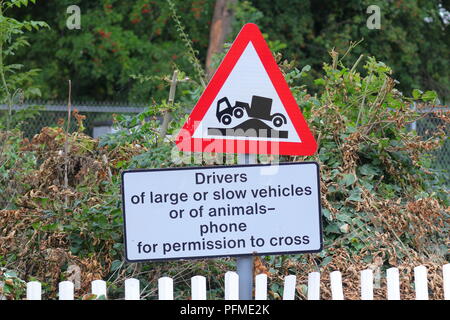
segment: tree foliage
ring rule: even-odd
[[[44,1],[30,9],[28,14],[48,22],[51,28],[45,32],[36,33],[31,40],[33,44],[32,49],[17,56],[18,60],[26,59],[36,66],[44,68],[38,79],[45,99],[65,99],[67,79],[72,79],[73,87],[73,97],[77,100],[148,102],[161,99],[166,96],[164,83],[159,81],[144,83],[132,79],[132,75],[143,74],[148,76],[172,74],[173,70],[177,68],[193,74],[189,55],[185,50],[185,45],[182,40],[182,35],[172,17],[172,11],[167,0],[143,0],[133,1],[103,0],[99,1],[81,0],[64,0],[60,1]],[[204,60],[208,43],[207,35],[212,14],[213,1],[196,0],[194,1],[174,1],[176,10],[192,42],[194,48],[200,53],[199,57]],[[66,26],[66,19],[70,16],[65,11],[69,5],[78,5],[81,10],[81,29],[69,30]]]
[[[175,9],[195,50],[200,61],[204,65],[207,51],[210,25],[215,0],[174,1],[158,0],[140,0],[131,2],[115,0],[89,1],[85,0],[43,1],[26,9],[29,15],[48,22],[52,29],[42,33],[35,33],[30,39],[34,46],[18,53],[18,61],[26,59],[32,63],[32,67],[39,67],[44,70],[38,77],[45,99],[63,99],[66,91],[63,85],[68,78],[73,80],[75,97],[80,100],[114,100],[147,102],[163,97],[164,86],[157,82],[141,83],[131,78],[131,74],[171,74],[175,66],[193,76],[192,55],[186,47],[178,26],[172,18],[171,2]],[[448,97],[449,80],[448,55],[449,50],[448,31],[448,5],[441,0],[423,1],[407,1],[399,0],[387,1],[353,0],[344,2],[337,0],[326,1],[282,0],[277,1],[257,0],[251,1],[239,1],[235,9],[235,19],[230,42],[245,22],[256,22],[271,41],[279,43],[276,51],[283,48],[283,53],[286,58],[311,66],[311,81],[319,75],[323,61],[327,59],[328,52],[333,48],[341,52],[348,48],[350,41],[364,41],[345,57],[352,62],[362,54],[371,55],[391,66],[394,77],[400,82],[398,89],[408,95],[416,88],[435,90],[443,103]],[[69,30],[66,26],[66,7],[75,4],[81,8],[81,30]],[[370,14],[365,12],[370,5],[379,5],[381,13],[381,29],[369,29],[366,24]],[[17,16],[24,16],[23,10],[19,10]]]
[[[450,8],[447,2],[439,0],[425,1],[405,1],[401,0],[385,1],[360,0],[342,1],[337,0],[317,1],[289,0],[271,1],[252,0],[251,4],[265,16],[257,20],[264,33],[268,33],[271,39],[279,40],[288,45],[283,52],[290,60],[297,60],[303,65],[311,65],[315,77],[331,48],[344,53],[351,41],[364,40],[346,57],[347,61],[354,61],[362,54],[375,56],[392,68],[394,78],[400,82],[398,88],[408,96],[415,87],[437,91],[441,100],[448,99],[450,86],[448,61],[449,43],[448,33]],[[366,11],[370,5],[379,5],[381,14],[381,29],[370,29],[365,25],[370,15]]]
[[[40,69],[32,69],[25,72],[23,63],[12,63],[13,58],[22,48],[29,48],[30,44],[27,38],[26,33],[48,27],[44,21],[26,20],[20,21],[9,16],[11,9],[25,7],[30,3],[34,3],[36,0],[9,0],[7,1],[0,1],[0,103],[7,105],[8,107],[6,115],[0,113],[0,120],[4,117],[7,129],[15,125],[12,122],[15,111],[11,110],[14,103],[20,103],[23,99],[42,95],[39,88],[33,85],[33,79]],[[19,118],[24,115],[19,113]],[[0,127],[2,127],[2,121],[0,122]]]

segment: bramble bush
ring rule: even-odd
[[[277,56],[279,63],[306,118],[318,141],[319,151],[313,157],[283,157],[282,161],[314,160],[320,162],[323,222],[325,246],[323,252],[316,254],[266,256],[259,260],[260,272],[267,272],[271,278],[270,296],[276,300],[282,295],[282,277],[293,272],[305,281],[308,271],[319,270],[323,272],[338,270],[343,271],[346,297],[357,298],[357,284],[348,281],[356,276],[357,271],[369,267],[380,273],[393,265],[405,271],[420,263],[428,266],[433,277],[431,283],[434,297],[440,297],[438,268],[447,258],[449,193],[443,188],[445,173],[433,171],[422,156],[441,144],[445,137],[443,129],[425,141],[406,125],[420,116],[407,106],[412,100],[395,89],[395,82],[390,76],[391,68],[371,57],[357,61],[364,64],[365,74],[357,73],[355,66],[347,67],[333,50],[331,63],[324,63],[324,76],[315,82],[323,88],[322,93],[311,96],[301,82],[308,72],[307,66],[301,70]],[[21,151],[35,156],[34,168],[22,180],[28,182],[15,204],[15,210],[3,211],[0,218],[3,227],[2,234],[1,265],[16,269],[24,279],[33,276],[49,285],[48,296],[55,297],[56,282],[71,277],[66,272],[71,264],[82,268],[82,285],[78,295],[88,292],[90,282],[96,278],[107,279],[111,285],[110,298],[120,297],[124,278],[133,276],[143,281],[145,298],[157,298],[154,283],[159,276],[167,275],[175,277],[177,298],[188,298],[189,290],[186,279],[199,273],[210,278],[210,298],[222,296],[224,272],[235,266],[232,258],[179,262],[129,264],[123,261],[122,220],[119,173],[122,169],[172,166],[171,153],[174,146],[170,140],[158,143],[158,123],[153,119],[160,110],[167,110],[165,104],[155,104],[145,112],[136,116],[116,117],[117,132],[96,140],[78,131],[66,134],[62,127],[45,128],[30,141],[21,141]],[[184,123],[185,115],[180,106],[175,105],[169,134],[173,134]],[[64,187],[64,170],[65,156],[68,164],[69,185]],[[425,101],[435,99],[430,91],[418,97]],[[62,152],[66,138],[70,147],[68,156]],[[305,298],[306,288],[299,287],[296,294]],[[408,298],[412,296],[412,288],[402,288]],[[325,297],[330,294],[329,288],[323,287]],[[443,114],[441,118],[448,124],[449,119]],[[381,288],[375,294],[384,295]],[[182,92],[189,97],[192,92]]]

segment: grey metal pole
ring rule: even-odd
[[[237,258],[237,272],[239,276],[239,300],[252,300],[253,286],[253,255],[247,255],[245,256],[241,256]],[[253,154],[238,154],[238,164],[257,164],[257,155]]]

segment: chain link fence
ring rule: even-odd
[[[437,116],[437,112],[441,112],[450,113],[450,108],[446,106],[432,108],[426,108],[418,110],[417,111],[424,114],[422,117],[411,125],[411,129],[416,131],[418,135],[426,139],[432,136],[433,133],[440,127],[444,126],[445,134],[445,139],[442,146],[438,149],[430,153],[433,168],[437,170],[444,170],[447,174],[446,184],[448,189],[450,186],[450,141],[449,137],[450,125],[444,123],[444,121]]]
[[[103,133],[110,132],[113,119],[113,114],[135,114],[146,110],[144,105],[135,105],[116,103],[72,103],[72,111],[76,109],[80,114],[85,115],[84,125],[86,128],[85,133],[96,138]],[[57,124],[60,119],[67,120],[67,103],[31,102],[27,103],[13,108],[16,110],[25,109],[34,106],[41,106],[42,110],[32,119],[28,120],[23,129],[25,136],[30,138],[41,130],[44,126],[53,126]],[[435,111],[444,112],[450,112],[450,108],[446,106],[436,108],[421,108],[416,111],[424,113],[424,117],[413,123],[410,129],[417,131],[418,135],[428,138],[439,126],[443,125],[442,121],[436,115]],[[445,129],[447,136],[442,147],[432,153],[433,159],[433,168],[450,171],[450,139],[448,139],[449,125],[447,125]],[[7,112],[7,106],[0,104],[0,112]],[[76,121],[71,121],[71,130],[76,130]],[[448,184],[450,186],[450,174]]]
[[[71,106],[71,111],[77,110],[81,115],[85,115],[86,119],[82,122],[85,128],[85,133],[95,138],[104,133],[108,132],[108,128],[111,128],[114,114],[134,114],[139,113],[145,110],[145,105],[135,105],[116,103],[73,103]],[[36,134],[40,132],[43,127],[56,125],[62,121],[67,121],[67,114],[68,110],[67,103],[62,102],[60,103],[36,102],[31,101],[19,106],[14,106],[14,110],[27,110],[30,108],[37,108],[40,110],[32,119],[28,119],[22,127],[25,137],[31,138]],[[72,118],[70,128],[71,131],[76,130],[77,122]],[[8,108],[6,105],[0,105],[0,112],[7,112]]]

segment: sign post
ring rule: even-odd
[[[236,263],[237,272],[239,276],[239,298],[242,300],[252,300],[253,284],[253,270],[254,266],[253,261],[253,255],[248,255],[246,256],[238,256]],[[257,164],[257,156],[254,154],[238,154],[238,164]]]

